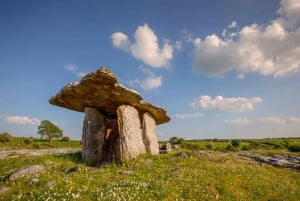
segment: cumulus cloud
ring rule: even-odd
[[[6,116],[0,116],[0,120],[1,118],[4,122],[12,124],[27,125],[39,125],[41,121],[37,118],[32,118],[25,116],[10,116],[4,115]]]
[[[268,123],[276,125],[284,125],[286,124],[286,120],[281,118],[275,117],[261,117],[257,120],[260,122],[264,123]]]
[[[261,117],[257,119],[259,120],[258,121],[263,123],[267,123],[277,125],[284,125],[292,123],[300,123],[300,118],[292,117],[286,118],[270,117]]]
[[[77,66],[76,66],[72,64],[69,64],[65,66],[65,70],[72,72],[74,74],[79,78],[81,78],[87,74],[82,72],[81,72],[77,70]]]
[[[158,88],[162,85],[162,76],[158,76],[156,75],[151,71],[148,68],[140,67],[140,69],[146,76],[146,78],[141,80],[141,79],[136,78],[136,79],[130,81],[129,84],[130,86],[135,87],[133,86],[138,86],[145,90],[152,90]]]
[[[111,36],[112,42],[115,47],[129,52],[135,58],[142,61],[149,66],[158,68],[162,67],[166,67],[169,65],[169,61],[172,59],[173,53],[173,47],[166,39],[162,47],[159,46],[158,38],[153,30],[146,24],[142,26],[138,26],[138,27],[134,35],[135,42],[131,43],[130,42],[127,35],[123,33],[119,32],[113,33]],[[180,43],[176,43],[176,47],[180,49],[181,45]]]
[[[249,110],[253,110],[254,104],[262,102],[262,99],[258,97],[248,98],[239,97],[235,98],[226,98],[222,96],[216,96],[214,99],[209,96],[200,96],[202,97],[195,98],[190,104],[193,108],[214,109],[222,111],[231,112],[241,112]]]
[[[289,117],[291,118],[288,118],[287,122],[296,123],[300,123],[300,118],[293,117]]]
[[[178,50],[180,50],[182,46],[182,42],[180,41],[176,41],[175,44],[175,48]]]
[[[246,118],[236,118],[238,119],[225,120],[225,124],[226,123],[230,125],[237,125],[239,126],[244,125],[248,125],[252,123],[251,121]]]
[[[300,50],[299,46],[300,42],[300,30],[299,26],[300,18],[300,4],[298,0],[282,0],[278,11],[279,17],[265,25],[254,24],[243,27],[238,31],[234,30],[237,26],[237,22],[233,22],[223,30],[222,37],[215,34],[206,36],[204,39],[198,38],[194,39],[194,57],[193,66],[195,70],[201,73],[205,73],[212,76],[223,76],[226,72],[234,70],[242,74],[252,72],[267,76],[279,77],[291,74],[300,70]]]
[[[202,113],[182,113],[180,114],[175,114],[175,118],[180,119],[197,118],[199,118],[204,116],[204,114]]]
[[[130,49],[130,42],[127,35],[121,32],[117,32],[111,35],[112,42],[114,46],[121,49],[125,51],[129,51]]]

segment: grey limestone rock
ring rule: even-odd
[[[153,155],[158,154],[159,154],[159,146],[156,134],[156,125],[155,121],[153,117],[150,113],[147,112],[143,114],[143,125],[142,123],[143,131],[143,136],[144,142],[147,152],[153,154]]]
[[[41,174],[44,173],[45,169],[43,166],[39,165],[32,165],[30,166],[25,166],[19,169],[13,173],[9,176],[9,180],[14,180],[22,178],[28,176],[36,176]]]
[[[104,143],[106,132],[106,125],[105,118],[98,110],[94,108],[86,107],[85,110],[85,116],[83,125],[82,146],[82,157],[84,161],[88,164],[92,165],[99,164],[102,160],[102,150]]]
[[[141,125],[138,112],[137,111],[134,107],[126,105],[124,105],[119,107],[117,111],[118,115],[118,122],[120,138],[121,154],[121,160],[128,160],[133,158],[139,155],[146,152],[145,146],[143,141]]]

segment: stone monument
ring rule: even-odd
[[[49,102],[54,105],[85,113],[83,124],[82,143],[82,157],[85,162],[90,165],[98,165],[104,162],[118,162],[131,159],[143,153],[159,154],[159,147],[156,132],[156,125],[168,122],[170,120],[165,110],[144,101],[142,97],[138,92],[127,88],[118,83],[117,78],[109,69],[103,67],[95,72],[92,72],[83,77],[79,83],[70,83],[65,86],[54,96],[50,98]]]

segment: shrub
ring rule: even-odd
[[[250,146],[246,145],[242,145],[241,150],[250,150],[252,148]]]
[[[68,136],[64,136],[59,140],[62,141],[70,141],[70,138]]]
[[[226,148],[227,151],[235,151],[237,149],[231,145],[233,144],[228,144]]]
[[[212,143],[208,143],[205,145],[207,149],[213,149],[214,147]]]
[[[40,149],[40,144],[36,143],[35,143],[31,145],[33,146],[32,147],[36,149]]]
[[[169,140],[170,143],[173,144],[180,144],[184,142],[185,140],[182,138],[175,137],[171,137]]]
[[[231,141],[231,145],[234,147],[239,147],[240,143],[240,141],[236,139],[235,139]]]
[[[30,144],[34,142],[32,141],[34,141],[32,137],[28,137],[30,138],[25,138],[24,141],[25,144]]]
[[[300,144],[289,144],[288,146],[288,150],[294,152],[300,152]]]
[[[0,135],[0,142],[4,143],[11,142],[12,138],[12,135],[6,132],[2,133]]]

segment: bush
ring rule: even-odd
[[[241,150],[245,150],[243,151],[247,150],[250,150],[252,148],[250,146],[246,145],[242,145]]]
[[[182,138],[175,137],[171,137],[169,140],[170,143],[173,144],[180,144],[184,142],[185,140]]]
[[[5,143],[11,142],[12,138],[12,135],[6,132],[2,133],[0,135],[0,142]]]
[[[207,149],[213,149],[214,147],[212,143],[208,143],[205,145]]]
[[[36,149],[40,149],[40,144],[36,143],[35,143],[31,145],[33,146],[32,147]]]
[[[25,138],[24,141],[25,144],[30,144],[34,142],[33,138],[31,137],[27,138]]]
[[[226,148],[227,151],[236,151],[236,148],[231,145],[233,144],[228,144]]]
[[[234,147],[239,147],[240,143],[240,141],[236,139],[235,139],[231,141],[231,145]]]
[[[62,141],[67,141],[65,142],[70,141],[70,138],[68,136],[64,136],[59,140]]]
[[[288,146],[288,150],[294,152],[300,152],[300,144],[289,144]]]

